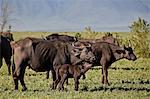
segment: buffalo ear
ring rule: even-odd
[[[121,53],[125,54],[125,50],[117,50],[115,51],[119,54],[123,54]]]

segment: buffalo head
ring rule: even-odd
[[[0,34],[4,37],[5,37],[10,41],[14,41],[13,36],[13,34],[8,32],[4,32]]]
[[[124,47],[125,51],[125,55],[124,56],[126,59],[135,61],[137,59],[135,54],[134,53],[132,48],[130,47]]]
[[[83,61],[89,62],[92,63],[95,59],[95,57],[93,53],[92,54],[91,45],[90,43],[74,42],[76,43],[72,43],[73,48],[72,53],[77,57],[78,57]]]
[[[124,46],[121,50],[117,50],[117,53],[120,53],[122,57],[122,58],[126,58],[126,59],[135,61],[137,58],[133,51],[134,50],[130,47],[126,47]]]

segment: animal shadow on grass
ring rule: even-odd
[[[122,68],[124,67],[121,68],[117,67],[111,67],[108,69],[117,70],[121,70],[119,69],[124,70],[146,70],[146,68],[139,68],[127,67]],[[98,68],[91,68],[91,70],[99,70],[103,68],[100,67]]]
[[[84,87],[80,90],[83,91],[89,91],[89,90],[88,86],[82,86]]]
[[[150,81],[148,79],[146,80],[139,79],[138,81],[133,81],[123,80],[121,81],[123,85],[124,84],[126,83],[127,84],[150,84]]]
[[[24,74],[27,76],[34,76],[41,75],[45,75],[40,73],[39,74],[33,73],[29,73],[31,74]]]
[[[121,91],[145,91],[150,92],[150,88],[136,88],[122,87],[105,87],[107,88],[100,87],[96,88],[95,86],[95,88],[90,90],[91,92],[98,91],[112,91],[116,90]]]
[[[101,85],[101,87],[96,88],[98,87],[96,87],[90,90],[91,92],[98,91],[111,91],[115,90],[126,91],[145,91],[150,92],[150,88],[144,88],[146,87],[139,88],[125,87],[119,86],[121,87],[113,87],[109,86],[105,88],[104,89]],[[139,81],[135,81],[123,80],[120,82],[123,84],[139,84],[143,85],[148,84],[149,86],[150,82],[147,78],[147,80],[139,79],[137,80]]]

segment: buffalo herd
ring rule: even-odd
[[[2,65],[2,59],[4,58],[6,63],[8,67],[8,73],[10,76],[11,72],[10,67],[12,63],[12,65],[12,72],[14,83],[15,90],[18,90],[18,81],[20,81],[22,88],[23,91],[28,90],[24,81],[24,77],[25,71],[27,66],[33,70],[37,72],[47,72],[47,78],[49,78],[49,71],[51,71],[53,83],[52,84],[52,89],[56,89],[58,84],[59,84],[58,88],[60,89],[58,90],[64,90],[64,83],[68,78],[73,77],[75,82],[75,89],[77,92],[79,84],[79,80],[82,75],[84,76],[85,73],[94,66],[102,66],[102,80],[103,87],[107,87],[105,86],[108,85],[108,69],[111,65],[114,62],[124,58],[126,59],[135,61],[137,59],[131,47],[120,47],[117,41],[117,39],[112,36],[105,36],[100,39],[82,39],[78,40],[76,37],[65,35],[55,34],[49,35],[44,38],[39,38],[27,37],[23,39],[21,39],[17,41],[13,41],[13,39],[12,34],[7,33],[3,35],[1,32],[0,39],[0,68]],[[11,61],[11,56],[12,58],[12,62]]]

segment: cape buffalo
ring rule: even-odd
[[[77,41],[77,38],[75,37],[70,36],[66,35],[61,35],[54,33],[56,34],[53,34],[46,36],[46,39],[52,41],[56,41],[69,42],[73,42]]]
[[[78,41],[77,40],[77,38],[72,36],[65,35],[61,35],[56,33],[49,35],[45,37],[46,40],[55,41],[60,41],[66,43],[70,43]],[[49,77],[49,71],[47,71],[46,76],[47,80]],[[68,84],[68,83],[67,82],[67,84]]]
[[[96,58],[96,60],[93,65],[96,66],[102,65],[102,84],[104,84],[104,85],[108,84],[108,77],[107,79],[108,73],[108,67],[111,66],[112,62],[113,64],[114,62],[119,60],[125,58],[129,60],[133,60],[133,61],[137,59],[131,47],[125,48],[127,47],[120,47],[114,44],[103,42],[95,42],[97,43],[93,43],[92,46],[92,50]]]
[[[3,64],[2,61],[3,57],[4,58],[8,68],[8,75],[12,74],[11,73],[10,69],[11,63],[12,50],[11,47],[10,42],[7,38],[0,35],[0,69]]]
[[[56,72],[56,80],[54,82],[54,88],[55,90],[59,82],[59,90],[64,90],[64,84],[65,80],[67,80],[69,78],[74,78],[75,86],[75,90],[78,91],[79,81],[79,80],[82,74],[83,75],[87,70],[85,72],[84,68],[83,68],[79,66],[67,64],[63,64],[65,65],[61,65],[54,68]]]
[[[52,67],[65,64],[70,64],[74,62],[72,61],[79,63],[84,61],[88,61],[90,65],[95,59],[95,57],[91,51],[89,50],[90,44],[86,45],[83,44],[78,42],[79,43],[74,43],[71,45],[70,43],[56,42],[34,38],[28,38],[30,37],[23,39],[13,43],[11,45],[14,51],[14,60],[15,66],[13,66],[13,77],[15,85],[15,88],[17,91],[18,87],[18,80],[20,80],[20,82],[23,88],[23,91],[27,89],[25,84],[24,81],[24,75],[26,67],[27,66],[28,66],[33,70],[37,72],[39,72],[52,71],[53,81],[55,81],[56,77],[55,69]]]
[[[113,44],[119,45],[118,40],[112,36],[104,36],[99,39],[83,39],[79,41],[84,42],[88,42],[92,43],[101,42],[105,42]]]

